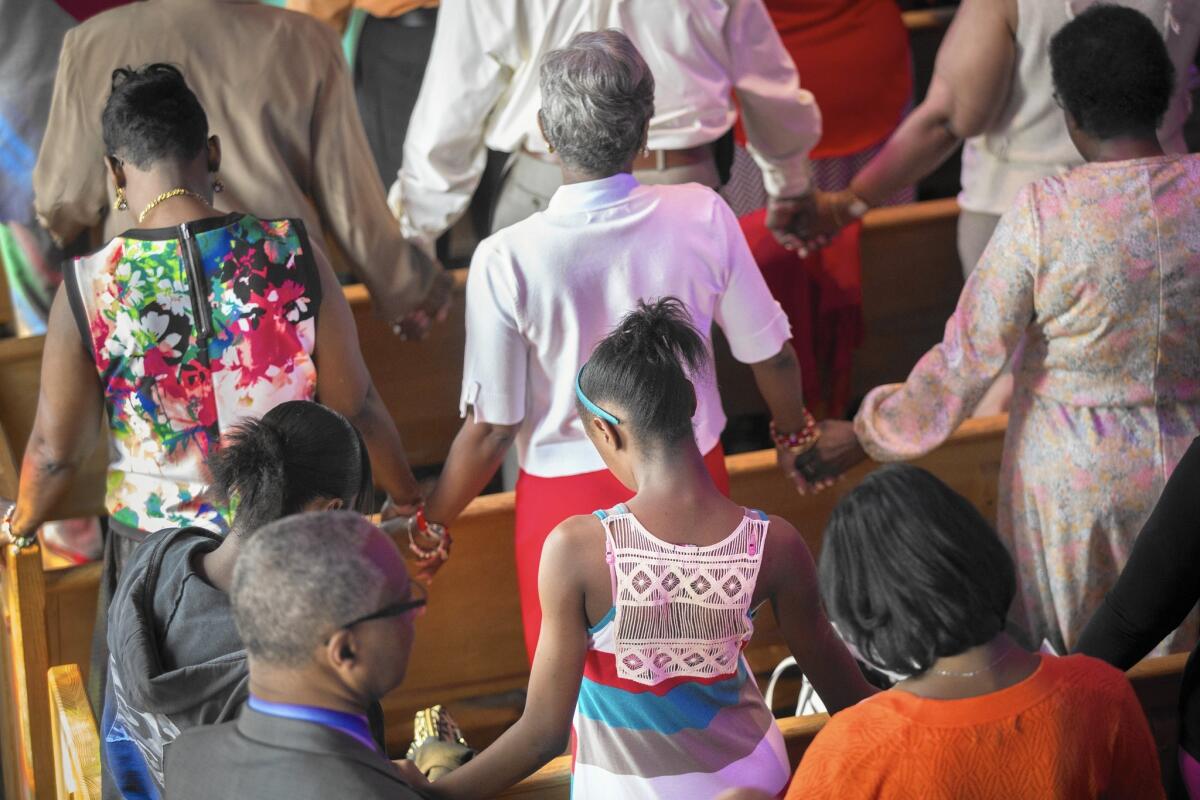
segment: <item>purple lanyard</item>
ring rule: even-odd
[[[353,714],[312,706],[271,702],[252,695],[248,699],[247,704],[251,709],[267,715],[313,723],[337,730],[353,738],[376,753],[379,753],[379,749],[371,734],[366,716]]]

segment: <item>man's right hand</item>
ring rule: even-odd
[[[452,301],[453,278],[449,271],[442,270],[437,275],[425,298],[419,307],[393,322],[393,332],[403,340],[419,340],[425,337],[434,323],[443,322],[448,317]]]

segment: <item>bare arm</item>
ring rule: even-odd
[[[102,391],[95,367],[84,348],[70,307],[65,283],[57,293],[52,305],[43,355],[38,403],[34,425],[24,455],[20,478],[17,507],[13,523],[13,535],[24,536],[35,532],[66,493],[79,466],[93,451],[96,446],[104,409]]]
[[[467,764],[440,779],[427,793],[436,798],[461,798],[490,797],[521,780],[566,750],[586,657],[588,624],[584,607],[584,582],[579,555],[584,537],[595,538],[598,521],[589,517],[575,517],[564,522],[549,535],[544,548],[539,571],[539,592],[543,613],[541,632],[529,682],[526,706],[520,720],[493,744]]]
[[[963,139],[985,132],[1009,94],[1015,60],[1016,0],[963,0],[937,54],[932,81],[926,98],[904,121],[882,150],[851,182],[850,190],[871,206],[876,206],[905,186],[912,185],[929,174],[950,155]]]
[[[487,485],[501,465],[516,435],[519,425],[497,425],[476,421],[473,407],[468,407],[466,418],[452,445],[442,474],[426,505],[426,515],[430,520],[449,525]]]
[[[774,357],[750,365],[760,392],[767,404],[777,429],[781,433],[801,432],[806,424],[806,415],[803,397],[800,367],[792,343],[788,340]],[[825,487],[830,481],[813,484],[796,470],[794,456],[785,448],[777,447],[777,458],[780,469],[793,483],[801,494],[805,494],[812,488],[819,490]]]
[[[315,244],[312,248],[321,282],[322,298],[318,319],[316,351],[318,397],[323,404],[343,414],[361,433],[366,443],[375,480],[397,504],[407,505],[419,502],[420,490],[407,461],[400,435],[375,388],[363,359],[351,310],[327,260]]]
[[[815,565],[807,546],[796,529],[784,519],[772,515],[759,580],[759,596],[770,601],[782,634],[803,673],[807,676],[828,708],[835,712],[854,704],[876,692],[864,679],[855,661],[837,635],[825,614],[821,603]]]

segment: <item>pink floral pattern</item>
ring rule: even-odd
[[[869,393],[854,423],[861,443],[877,461],[911,459],[938,447],[969,414],[1011,355],[1016,379],[999,489],[998,529],[1016,557],[1020,586],[1012,617],[1038,639],[1047,638],[1060,652],[1071,647],[1125,564],[1135,538],[1174,467],[1200,429],[1200,156],[1173,156],[1091,164],[1027,187],[1001,222],[946,327],[944,340],[920,360],[905,383],[880,387]],[[1196,638],[1195,614],[1159,651],[1190,649]]]
[[[105,395],[113,455],[108,474],[107,507],[111,516],[125,525],[148,531],[179,525],[198,525],[222,532],[227,526],[226,511],[205,500],[203,460],[219,441],[222,429],[250,416],[259,416],[283,401],[314,398],[317,378],[312,357],[319,283],[301,224],[287,220],[266,221],[234,214],[224,220],[194,223],[192,265],[184,255],[182,230],[140,238],[137,231],[112,240],[96,254],[73,261],[70,280],[77,317],[86,331]]]

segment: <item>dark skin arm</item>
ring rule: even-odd
[[[375,388],[363,359],[351,310],[325,256],[314,246],[314,253],[321,281],[322,293],[314,358],[317,364],[317,392],[322,404],[341,413],[360,431],[367,446],[375,480],[400,507],[416,506],[420,499],[420,491],[406,458],[400,435]]]
[[[781,632],[800,668],[809,679],[832,714],[854,704],[877,692],[864,679],[855,661],[837,635],[824,612],[820,597],[815,565],[809,549],[796,529],[781,517],[771,516],[755,597],[756,601],[769,600]]]
[[[41,371],[41,382],[34,425],[23,458],[17,504],[13,525],[14,536],[25,536],[35,532],[65,495],[79,467],[97,446],[104,410],[102,388],[93,361],[83,343],[70,308],[65,283],[56,294],[50,313]]]
[[[426,515],[430,520],[448,525],[452,523],[469,503],[482,492],[501,465],[517,433],[519,425],[497,425],[476,421],[473,407],[468,407],[466,418],[452,445],[442,474],[426,505]]]
[[[539,571],[539,593],[543,610],[542,627],[528,687],[526,706],[520,720],[474,759],[431,785],[419,789],[430,798],[489,798],[528,776],[566,750],[586,658],[588,621],[585,609],[585,563],[603,562],[603,539],[598,530],[600,523],[591,517],[574,517],[561,524],[546,540]]]
[[[774,357],[750,365],[758,388],[768,406],[778,431],[785,433],[802,431],[806,423],[801,374],[797,356],[792,344],[789,340]],[[831,481],[814,482],[808,480],[795,469],[793,456],[785,449],[777,447],[777,457],[780,468],[794,484],[800,494],[806,494],[812,489],[820,490],[829,485]]]
[[[847,191],[818,196],[818,233],[831,234],[854,218],[849,209],[856,196],[872,207],[880,205],[902,188],[920,182],[951,155],[964,139],[984,133],[990,128],[1009,95],[1016,58],[1015,32],[1017,24],[1017,0],[962,0],[937,54],[932,79],[925,99],[904,120],[877,156],[854,177]]]

